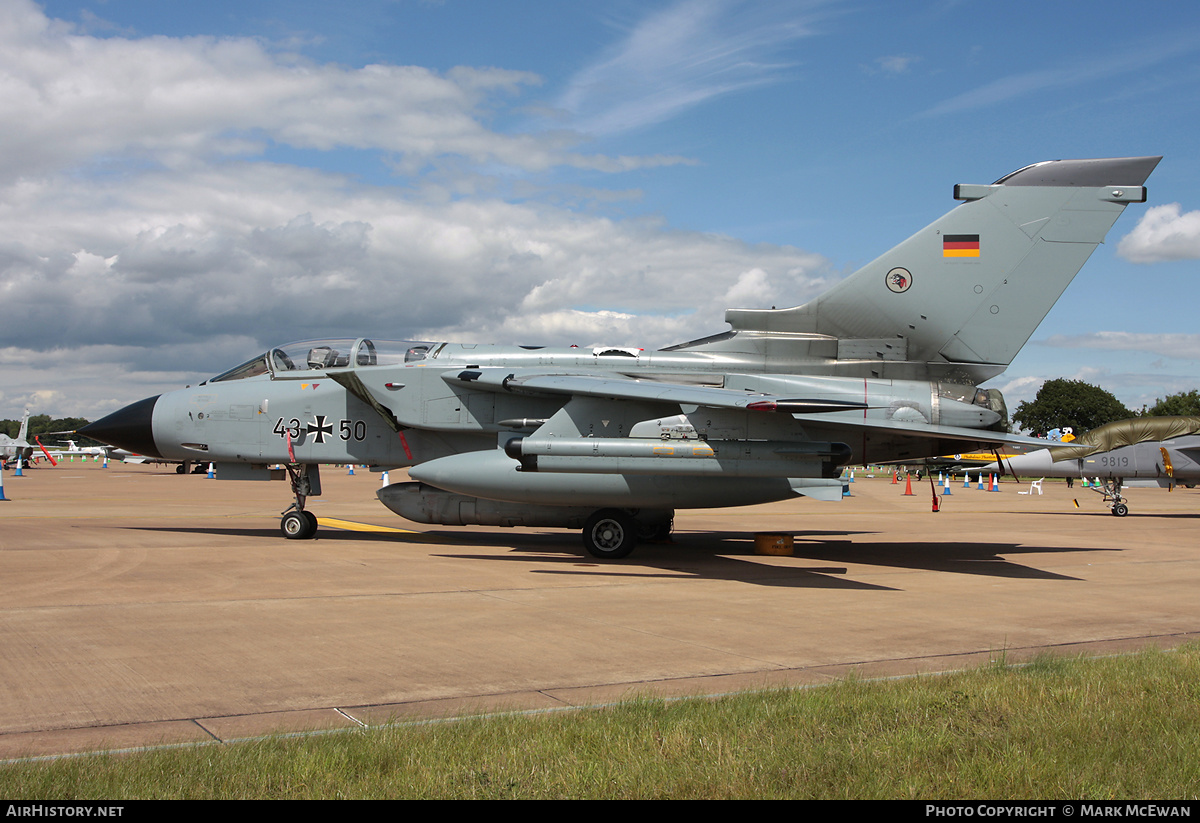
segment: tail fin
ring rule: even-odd
[[[30,413],[27,408],[24,412],[16,440],[22,443],[28,443],[27,436]]]
[[[1019,351],[1129,203],[1146,201],[1143,185],[1162,157],[1088,159],[1049,161],[1022,168],[989,185],[957,185],[954,197],[965,202],[846,279],[821,297],[800,307],[780,310],[729,309],[725,317],[735,331],[826,335],[838,339],[839,360],[887,342],[888,358],[913,362],[978,364],[977,372],[1000,373]]]

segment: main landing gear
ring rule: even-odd
[[[285,464],[296,501],[283,512],[280,527],[283,534],[287,539],[311,539],[316,535],[318,524],[316,516],[305,509],[306,498],[313,494],[320,494],[320,485],[318,467],[305,464]]]
[[[617,509],[603,509],[594,513],[588,518],[583,531],[583,542],[588,552],[597,558],[606,559],[616,559],[628,556],[637,545],[637,529],[633,517],[627,512]]]
[[[664,541],[669,539],[673,523],[671,517],[673,512],[666,513],[666,520],[660,515],[654,519],[640,520],[631,512],[621,509],[610,508],[596,511],[587,519],[582,534],[584,546],[592,556],[602,559],[620,559],[629,555],[640,540]],[[646,517],[647,512],[641,512],[641,517]]]

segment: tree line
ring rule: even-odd
[[[30,415],[27,436],[29,442],[33,444],[35,436],[42,436],[52,432],[73,432],[87,425],[90,421],[84,418],[73,417],[59,418],[52,418],[48,415]],[[0,432],[14,438],[18,435],[21,424],[20,420],[5,419],[0,421]],[[99,445],[98,442],[85,437],[78,437],[70,435],[53,435],[48,439],[43,436],[43,442],[59,442],[68,437],[74,440],[81,445]]]
[[[1020,429],[1039,433],[1070,426],[1077,435],[1110,422],[1136,417],[1151,417],[1177,415],[1200,415],[1200,390],[1195,389],[1157,398],[1155,404],[1137,411],[1129,409],[1108,391],[1080,380],[1057,379],[1045,381],[1033,401],[1021,401],[1011,418]]]

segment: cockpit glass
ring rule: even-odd
[[[210,380],[216,382],[243,379],[269,373],[277,376],[291,372],[325,371],[385,365],[414,364],[435,356],[438,349],[443,344],[425,341],[375,341],[364,338],[339,338],[297,342],[274,348]]]
[[[211,379],[209,382],[216,382],[237,380],[268,373],[268,369],[265,354],[261,354],[256,357]]]

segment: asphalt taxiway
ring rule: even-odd
[[[1092,491],[1046,480],[1044,495],[1017,493],[1030,485],[1005,482],[997,492],[962,487],[961,476],[933,514],[929,483],[899,484],[857,475],[849,497],[833,504],[800,499],[751,508],[678,512],[673,543],[642,545],[625,561],[598,562],[584,552],[578,533],[546,529],[448,528],[407,524],[376,502],[379,474],[325,467],[323,495],[308,506],[323,521],[317,540],[286,541],[278,530],[279,514],[291,500],[285,483],[221,481],[160,467],[84,462],[5,473],[0,515],[0,759],[210,741],[493,711],[557,709],[600,704],[638,695],[685,695],[826,682],[854,671],[863,676],[901,675],[974,666],[1003,655],[1014,662],[1042,652],[1102,654],[1200,639],[1200,491],[1132,489],[1129,517],[1113,518]],[[755,556],[753,535],[761,531],[794,534],[794,556]]]

